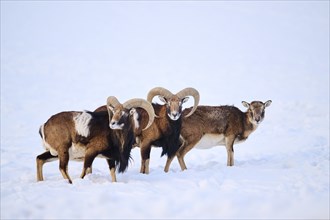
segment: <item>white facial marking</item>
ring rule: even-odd
[[[181,115],[182,114],[180,114],[176,111],[171,112],[168,116],[169,116],[171,120],[175,121],[179,119]]]
[[[250,121],[253,125],[254,126],[258,126],[259,125],[261,121],[258,122],[252,118]]]
[[[84,112],[77,114],[73,119],[75,123],[75,128],[78,134],[85,137],[88,137],[90,133],[90,130],[88,125],[90,121],[92,118],[92,116],[88,113],[84,111]]]
[[[121,124],[114,123],[110,123],[109,127],[112,129],[122,129],[124,125],[123,123]]]

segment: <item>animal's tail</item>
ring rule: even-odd
[[[44,124],[42,124],[39,129],[39,133],[42,139],[44,139]]]

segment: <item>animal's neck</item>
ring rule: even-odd
[[[168,117],[167,112],[167,110],[165,106],[163,105],[164,106],[160,106],[158,110],[156,110],[160,117],[164,118]]]
[[[169,124],[173,127],[174,127],[179,130],[181,130],[182,122],[182,116],[176,120],[175,121],[170,119],[169,117],[170,116],[167,116],[169,119],[168,118]]]
[[[244,117],[245,115],[244,120],[244,132],[243,136],[246,138],[253,132],[257,129],[258,125],[255,123],[254,122],[251,115],[249,111],[247,111],[246,113],[245,111]]]

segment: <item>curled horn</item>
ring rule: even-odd
[[[107,106],[117,107],[121,105],[121,104],[116,97],[112,96],[109,96],[107,99]]]
[[[117,98],[113,96],[109,96],[107,99],[107,108],[106,106],[108,113],[109,117],[109,121],[111,121],[111,119],[113,115],[113,114],[109,107],[110,106],[114,108],[116,108],[120,106],[122,106],[122,105],[118,100]]]
[[[152,102],[152,100],[156,95],[160,95],[166,98],[167,99],[168,99],[174,95],[168,90],[164,88],[160,87],[156,87],[152,89],[151,89],[148,94],[147,97],[147,101]]]
[[[199,93],[196,89],[189,87],[187,88],[186,88],[182,90],[176,94],[180,99],[182,99],[187,96],[192,96],[194,99],[194,104],[193,109],[190,111],[191,112],[184,117],[188,117],[192,115],[197,108],[197,107],[199,103],[200,98]]]
[[[149,119],[147,126],[144,128],[142,129],[145,130],[150,127],[154,120],[155,116],[155,114],[154,109],[150,103],[143,99],[135,98],[136,99],[131,99],[127,101],[123,104],[123,107],[127,109],[135,108],[139,107],[142,108],[148,113]]]
[[[113,109],[114,108],[122,104],[117,100],[117,98],[113,96],[109,96],[107,99],[106,109],[107,109],[108,114],[109,118],[109,122],[110,122],[112,117],[113,117],[113,114],[110,108],[109,107],[110,105]]]

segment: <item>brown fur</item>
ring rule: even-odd
[[[138,121],[140,126],[136,129],[134,131],[137,141],[136,145],[140,146],[141,156],[141,166],[140,173],[149,173],[149,167],[148,162],[150,155],[152,145],[163,148],[162,156],[168,154],[173,157],[180,146],[179,138],[182,120],[180,116],[179,120],[173,121],[168,117],[168,108],[164,105],[152,104],[154,108],[155,113],[158,117],[155,118],[154,121],[148,129],[142,130],[148,123],[148,114],[144,110],[140,108],[136,108],[139,115]],[[101,106],[94,111],[99,111],[106,110],[106,106]]]
[[[155,112],[159,117],[155,119],[153,124],[147,129],[143,131],[137,136],[139,140],[139,144],[141,153],[141,166],[140,173],[149,173],[149,162],[151,147],[154,146],[158,147],[162,147],[162,156],[166,154],[169,157],[173,157],[180,146],[179,140],[182,121],[182,117],[174,121],[170,119],[167,113],[167,108],[165,105],[161,105],[153,104]],[[141,125],[145,124],[147,119],[142,114]]]
[[[138,127],[134,127],[134,135],[136,136],[140,134],[141,134],[142,130],[147,126],[149,119],[148,113],[142,108],[137,107],[136,110],[138,114],[138,119],[139,125]],[[107,111],[107,109],[106,105],[103,105],[94,110],[94,112],[98,112]],[[142,120],[143,119],[145,120]]]
[[[198,106],[193,115],[187,118],[184,117],[181,130],[182,144],[176,155],[182,170],[187,169],[184,161],[184,157],[202,138],[205,134],[224,135],[224,144],[227,150],[227,166],[234,166],[234,143],[245,141],[253,131],[257,128],[257,119],[259,123],[264,119],[264,108],[270,105],[271,101],[264,103],[257,101],[255,101],[250,104],[245,104],[248,108],[247,112],[243,112],[234,106]],[[167,172],[174,157],[168,159],[164,170]],[[183,110],[183,115],[188,114],[190,109]]]
[[[41,127],[40,133],[42,137],[51,148],[46,150],[43,154],[38,155],[36,159],[37,163],[37,180],[42,182],[43,178],[42,169],[44,163],[54,160],[59,159],[59,167],[64,179],[68,179],[69,183],[73,183],[67,172],[69,157],[69,150],[74,145],[85,149],[84,155],[80,158],[74,158],[85,162],[81,176],[82,179],[87,174],[91,172],[93,160],[99,155],[106,157],[112,177],[112,181],[116,182],[115,171],[115,166],[119,164],[119,171],[124,172],[128,165],[128,161],[130,157],[130,151],[134,142],[133,125],[133,120],[128,113],[124,115],[128,119],[126,119],[124,128],[121,130],[113,130],[109,128],[109,116],[107,111],[93,113],[92,111],[85,114],[91,114],[91,119],[88,124],[89,134],[86,138],[76,131],[74,117],[83,112],[62,112],[52,116],[44,125],[43,131]],[[52,155],[52,150],[56,151],[58,155]]]

